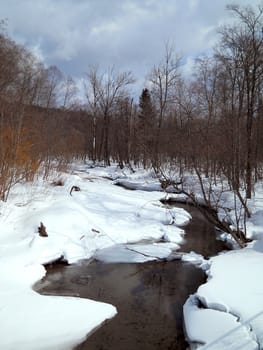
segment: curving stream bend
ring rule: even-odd
[[[78,296],[85,298],[89,298],[113,304],[117,307],[118,313],[115,317],[89,336],[86,341],[78,346],[75,350],[181,350],[185,350],[188,345],[185,340],[183,329],[183,305],[190,294],[194,293],[200,284],[204,283],[206,279],[205,273],[194,265],[177,260],[172,261],[159,261],[140,264],[108,264],[96,261],[83,261],[79,264],[67,266],[57,265],[48,268],[47,276],[35,286],[36,290],[43,294]],[[216,239],[215,229],[204,219],[197,209],[183,205],[176,205],[184,208],[192,214],[193,219],[185,228],[185,242],[182,246],[181,251],[186,252],[194,251],[207,257],[215,255],[225,248],[224,243]]]

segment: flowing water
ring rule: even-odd
[[[183,330],[183,305],[189,295],[195,292],[199,285],[205,282],[206,277],[203,271],[193,265],[177,260],[172,261],[157,261],[140,264],[120,263],[108,264],[96,261],[84,261],[79,264],[67,266],[57,265],[48,268],[47,276],[36,286],[36,290],[43,294],[79,296],[113,304],[117,307],[118,313],[112,320],[108,321],[75,349],[80,350],[183,350],[187,348]],[[181,251],[186,252],[194,251],[208,257],[215,255],[224,248],[223,243],[216,239],[215,230],[199,213],[195,208],[180,206],[191,212],[193,219],[186,228],[185,242],[182,246]]]

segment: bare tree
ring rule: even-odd
[[[63,109],[69,109],[73,107],[76,101],[76,97],[78,92],[78,89],[75,80],[70,76],[68,76],[63,79],[59,88],[59,93],[61,101],[60,107]]]
[[[112,156],[118,163],[121,169],[126,165],[132,168],[130,160],[131,150],[131,131],[132,127],[133,107],[133,99],[127,97],[123,100],[120,100],[114,111],[114,117],[112,122],[112,126],[110,135],[111,151]]]
[[[88,84],[86,84],[86,94],[93,112],[94,130],[96,126],[97,112],[101,115],[103,122],[101,140],[100,147],[103,148],[103,156],[105,164],[110,165],[109,135],[112,115],[117,104],[128,96],[127,87],[134,82],[131,72],[124,72],[120,73],[116,71],[114,67],[110,67],[106,72],[100,73],[98,68],[91,68],[90,72],[87,74]]]
[[[242,8],[236,5],[227,6],[230,12],[235,15],[238,21],[236,25],[225,27],[221,30],[221,45],[219,51],[219,56],[224,63],[230,70],[232,77],[236,77],[235,83],[232,88],[237,91],[239,99],[238,113],[242,113],[245,119],[246,127],[246,197],[251,198],[252,189],[253,185],[252,180],[252,175],[254,162],[253,147],[253,126],[259,104],[258,97],[258,91],[261,91],[263,79],[263,67],[262,62],[263,49],[262,26],[263,7],[259,6],[257,12],[250,6]]]
[[[58,67],[54,66],[49,66],[45,71],[46,78],[45,81],[45,85],[43,91],[44,96],[43,96],[45,103],[44,107],[47,108],[51,108],[56,106],[57,99],[59,86],[62,80],[62,74]]]
[[[0,94],[2,97],[7,95],[11,93],[14,88],[15,83],[19,72],[20,49],[20,47],[7,37],[3,30],[0,34]]]
[[[199,130],[200,140],[202,142],[202,146],[200,150],[203,156],[203,170],[207,177],[209,176],[209,171],[212,170],[212,165],[213,155],[215,151],[212,140],[215,134],[215,130],[214,127],[217,115],[217,93],[216,95],[217,87],[218,73],[217,61],[212,58],[205,57],[197,60],[195,67],[195,72],[196,84],[195,86],[196,102],[198,105],[199,112],[202,119],[202,126]]]
[[[169,104],[174,103],[174,97],[175,87],[179,77],[180,58],[175,55],[173,47],[169,44],[166,44],[165,49],[165,54],[163,60],[156,66],[154,66],[148,77],[150,84],[150,89],[156,105],[157,115],[156,135],[155,142],[155,150],[154,152],[157,158],[155,160],[158,164],[158,156],[161,139],[160,140],[161,131],[163,124],[168,108]]]
[[[98,157],[97,150],[98,146],[97,142],[97,121],[99,110],[99,90],[98,71],[98,67],[94,66],[89,68],[89,70],[87,74],[87,81],[88,82],[84,81],[84,86],[88,103],[88,107],[90,112],[92,116],[92,159],[94,163]]]

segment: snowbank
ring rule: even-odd
[[[197,347],[201,350],[209,349],[210,350],[235,350],[239,349],[250,350],[254,350],[258,349],[258,345],[253,334],[249,330],[246,326],[239,323],[238,318],[230,314],[216,310],[203,308],[198,307],[198,299],[192,295],[187,301],[184,306],[185,329],[189,340],[191,341],[193,350]],[[201,346],[206,343],[208,345]]]
[[[107,319],[115,316],[116,310],[113,306],[89,300],[77,298],[42,296],[32,291],[19,288],[18,287],[14,293],[14,289],[5,289],[4,294],[1,290],[1,313],[0,317],[1,325],[1,340],[0,338],[1,349],[9,349],[42,350],[53,349],[60,350],[70,349],[79,342],[85,339],[86,335]]]
[[[32,286],[45,275],[44,264],[54,261],[62,257],[70,263],[95,256],[105,260],[116,259],[126,261],[142,262],[146,260],[164,258],[170,255],[172,251],[178,249],[183,239],[184,230],[178,227],[186,224],[192,218],[184,210],[167,209],[159,203],[160,193],[140,191],[132,192],[113,185],[111,178],[116,177],[111,168],[88,169],[83,165],[72,174],[64,174],[62,180],[65,186],[56,186],[38,181],[34,184],[17,185],[13,190],[7,203],[0,203],[0,284],[0,324],[1,330],[0,349],[6,350],[17,349],[24,350],[37,349],[50,350],[69,349],[81,341],[107,319],[111,318],[117,313],[114,306],[94,301],[77,298],[42,296],[32,290]],[[39,237],[38,230],[41,221],[45,225],[48,237]],[[72,185],[80,187],[81,191],[68,194]],[[149,242],[143,245],[135,244],[143,240]],[[167,241],[158,244],[157,241]]]
[[[187,335],[193,344],[206,344],[206,347],[200,347],[200,349],[247,349],[257,349],[263,345],[263,282],[261,277],[263,264],[262,241],[260,240],[241,250],[233,251],[214,257],[210,259],[210,268],[207,283],[199,287],[197,292],[194,297],[189,298],[184,307],[184,315]]]
[[[71,263],[92,257],[109,262],[142,262],[170,257],[183,241],[184,231],[181,227],[188,223],[192,217],[182,209],[168,209],[160,204],[160,184],[143,171],[129,174],[117,171],[114,167],[89,169],[86,165],[72,166],[72,174],[64,174],[62,178],[64,185],[55,187],[39,181],[34,184],[17,185],[11,193],[8,203],[0,203],[0,324],[1,330],[0,349],[6,350],[17,349],[24,350],[37,349],[50,350],[69,349],[81,341],[107,319],[115,316],[116,310],[114,306],[79,298],[41,296],[32,290],[33,284],[45,275],[43,264],[54,261],[62,257]],[[258,240],[246,248],[222,254],[207,261],[201,256],[193,252],[182,255],[182,260],[195,264],[206,270],[209,275],[207,283],[199,287],[197,293],[189,298],[184,307],[185,328],[193,349],[240,349],[253,350],[263,346],[263,285],[261,274],[263,263],[263,190],[259,188],[256,192],[256,199],[248,204],[254,213],[248,224],[248,235]],[[137,191],[129,191],[113,184],[120,178]],[[48,237],[39,237],[37,231],[41,221],[46,227]],[[68,194],[73,185],[80,187],[81,191]]]

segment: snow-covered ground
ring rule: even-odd
[[[61,174],[60,179],[64,182],[63,186],[51,186],[52,179],[48,182],[37,181],[33,184],[18,184],[12,191],[6,203],[0,202],[0,307],[0,350],[18,349],[23,350],[38,349],[49,350],[70,349],[106,320],[117,314],[114,306],[94,301],[78,298],[42,296],[32,290],[33,284],[45,275],[44,264],[54,261],[62,257],[70,263],[95,256],[106,261],[145,261],[167,257],[176,249],[183,240],[184,231],[180,227],[186,224],[192,218],[187,212],[181,209],[166,210],[159,201],[161,196],[160,192],[128,191],[115,185],[110,179],[116,177],[115,168],[103,168],[89,169],[84,166],[74,166],[72,173]],[[41,221],[46,228],[48,237],[40,237],[37,232]],[[134,181],[145,181],[143,172],[134,175]],[[79,186],[82,191],[70,193],[71,186]],[[162,238],[166,243],[157,243]],[[142,241],[144,244],[134,244]]]
[[[12,191],[7,203],[0,202],[0,325],[1,329],[0,348],[4,350],[18,349],[23,350],[38,349],[49,350],[70,349],[81,341],[107,319],[114,317],[117,311],[114,306],[81,298],[42,296],[32,290],[33,284],[45,275],[43,264],[54,261],[62,257],[70,263],[76,263],[80,260],[93,257],[109,262],[140,262],[167,257],[182,245],[184,233],[183,227],[192,217],[182,209],[165,209],[158,200],[163,197],[158,182],[143,171],[137,171],[133,174],[128,171],[122,172],[114,167],[104,168],[90,168],[82,164],[72,164],[72,171],[58,176],[64,182],[64,186],[51,186],[52,179],[48,182],[37,181],[33,184],[18,184]],[[209,349],[258,349],[258,343],[263,348],[263,283],[261,277],[261,269],[263,264],[263,189],[259,185],[256,191],[255,199],[249,203],[253,215],[248,224],[249,235],[256,239],[244,249],[231,251],[210,259],[209,264],[199,255],[194,253],[182,255],[182,260],[197,264],[208,272],[208,282],[200,287],[195,295],[190,296],[184,308],[186,334],[192,343],[192,348]],[[45,226],[49,237],[40,237],[37,232],[41,221]],[[129,191],[114,184],[118,182],[129,186],[136,191]],[[72,186],[79,186],[82,191],[69,193]]]
[[[242,349],[246,350],[259,349],[263,349],[263,281],[262,277],[263,259],[263,189],[262,184],[258,184],[255,190],[255,198],[249,202],[249,206],[252,213],[252,217],[247,224],[247,236],[254,238],[253,242],[248,244],[246,248],[235,250],[225,253],[219,255],[210,259],[210,268],[208,271],[208,282],[199,287],[197,293],[189,298],[184,307],[184,312],[186,331],[193,344],[192,348],[215,350],[227,349]]]

